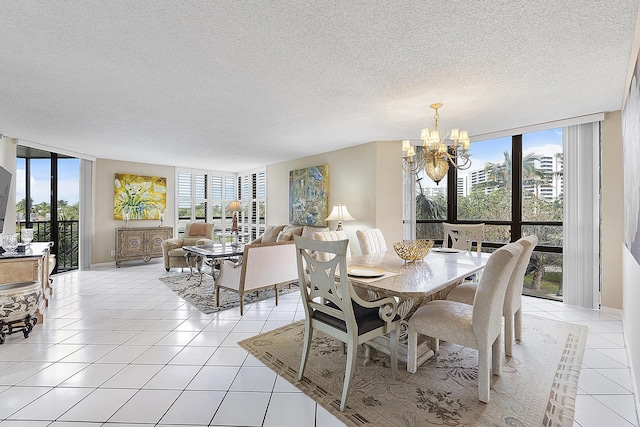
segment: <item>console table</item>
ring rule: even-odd
[[[159,226],[161,227],[122,227],[116,228],[116,239],[115,243],[116,247],[115,254],[116,265],[119,269],[122,261],[137,260],[141,259],[147,262],[151,259],[163,256],[162,247],[162,241],[173,237],[173,227]]]
[[[48,301],[51,296],[52,290],[51,283],[49,279],[49,270],[51,242],[32,242],[26,247],[24,252],[19,252],[11,254],[0,254],[0,284],[5,284],[23,282],[38,282],[42,288],[42,297],[35,315],[40,323],[43,321],[42,310],[44,305],[48,305]]]

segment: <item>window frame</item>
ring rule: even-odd
[[[482,220],[486,225],[505,226],[510,226],[510,241],[515,241],[522,237],[522,229],[526,226],[564,226],[564,221],[533,221],[523,220],[522,210],[523,204],[522,170],[523,149],[522,144],[524,134],[511,135],[512,177],[511,196],[512,200],[511,209],[511,220]],[[419,224],[440,224],[444,222],[459,224],[471,224],[480,222],[480,220],[458,220],[458,169],[451,167],[447,175],[447,220],[437,219],[431,220],[417,219],[415,215],[415,205],[410,217],[403,220],[405,226],[409,220],[415,225],[413,233],[415,238],[415,230]],[[563,250],[562,246],[539,244],[536,248],[537,252],[557,253],[562,254]],[[505,243],[495,242],[483,242],[483,247],[494,249],[501,247]],[[406,192],[410,192],[415,199],[415,184]],[[415,173],[403,172],[412,177],[415,182]],[[442,243],[442,240],[436,239],[436,243]]]

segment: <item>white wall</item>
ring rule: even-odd
[[[603,307],[622,309],[623,292],[622,287],[622,246],[623,200],[623,174],[621,166],[622,152],[622,134],[621,111],[605,114],[605,119],[602,123],[601,178],[601,278],[601,303]]]
[[[176,207],[175,202],[176,198],[175,191],[175,168],[171,167],[132,162],[126,162],[102,159],[97,159],[95,165],[95,183],[94,188],[95,210],[95,232],[93,238],[92,264],[96,264],[108,262],[115,262],[115,258],[109,254],[115,249],[115,228],[125,226],[123,221],[113,219],[114,193],[114,185],[115,173],[124,173],[145,176],[167,177],[167,204],[165,216],[165,225],[174,225],[174,235],[176,231],[174,223]],[[129,222],[129,226],[143,226],[150,227],[159,225],[159,220],[137,220]]]
[[[402,239],[402,189],[401,146],[400,141],[379,141],[277,164],[267,167],[267,223],[271,225],[276,224],[284,224],[289,222],[289,172],[296,169],[327,164],[329,165],[329,207],[340,203],[346,206],[356,221],[343,221],[343,227],[350,241],[350,248],[354,255],[360,254],[355,231],[362,228],[381,228],[389,247],[396,241]],[[331,221],[330,228],[335,229],[337,222]]]

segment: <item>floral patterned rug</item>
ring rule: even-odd
[[[523,317],[523,340],[515,344],[513,357],[504,359],[502,376],[492,376],[490,401],[487,405],[477,400],[477,351],[443,341],[435,356],[422,365],[415,374],[407,373],[405,363],[399,362],[399,378],[392,380],[388,356],[381,357],[366,366],[362,366],[364,350],[359,348],[358,361],[345,411],[339,411],[346,360],[340,342],[317,331],[314,332],[314,340],[303,380],[297,382],[303,339],[304,325],[302,321],[241,341],[241,345],[268,366],[327,409],[348,426],[388,426],[411,427],[436,425],[443,426],[510,426],[519,427],[542,426],[573,426],[574,403],[587,333],[587,327],[527,315]]]
[[[203,274],[201,285],[197,273],[190,280],[188,274],[177,276],[167,276],[159,279],[183,299],[204,313],[209,314],[235,307],[239,307],[239,293],[220,288],[220,301],[217,308],[215,298],[213,278],[207,274]],[[274,297],[274,289],[267,289],[256,292],[252,292],[244,295],[244,300],[245,314],[248,305],[254,302]],[[284,286],[278,288],[279,295],[300,290],[295,284],[290,287]]]

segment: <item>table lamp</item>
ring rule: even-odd
[[[327,216],[326,221],[338,220],[338,225],[336,231],[343,230],[342,225],[342,221],[355,220],[349,213],[346,206],[339,204],[337,206],[333,206],[331,213]]]
[[[241,201],[235,200],[229,204],[229,208],[228,209],[233,212],[232,225],[231,231],[237,235],[238,231],[238,221],[237,212],[242,211],[242,206],[240,202]]]

